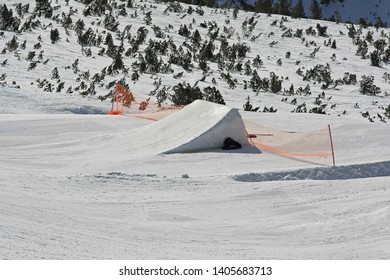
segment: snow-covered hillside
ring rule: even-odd
[[[42,17],[33,19],[32,29],[17,33],[8,30],[0,32],[0,259],[345,259],[390,259],[390,187],[390,129],[389,66],[384,60],[390,35],[388,29],[353,29],[349,25],[304,19],[300,20],[241,11],[209,9],[177,4],[168,6],[151,2],[136,2],[119,15],[121,8],[112,11],[119,23],[118,32],[106,30],[104,22],[108,14],[83,16],[84,4],[70,0],[68,5],[60,0],[53,12],[54,20]],[[164,102],[171,103],[179,84],[200,90],[206,100],[206,88],[218,90],[227,106],[237,109],[244,120],[283,131],[311,131],[331,125],[336,156],[335,168],[328,158],[316,163],[309,159],[287,157],[247,145],[241,149],[229,151],[214,149],[191,153],[163,153],[196,139],[199,135],[212,138],[215,123],[229,122],[228,109],[190,117],[183,111],[172,115],[163,125],[129,115],[110,116],[105,113],[112,107],[109,94],[119,80],[144,98],[168,95]],[[380,51],[379,38],[385,41],[380,67],[371,66],[370,52]],[[380,92],[372,85],[363,95],[360,91],[363,76],[372,76]],[[27,1],[18,1],[32,4],[21,20],[21,27],[31,17],[34,5]],[[155,74],[153,64],[143,64],[143,59],[156,57],[159,66]],[[59,30],[60,40],[51,43],[51,30]],[[120,55],[124,64],[111,73],[114,68],[116,55]],[[15,10],[17,1],[7,0],[5,4]],[[194,125],[186,125],[183,119],[195,119]],[[365,53],[363,42],[372,36]],[[323,26],[327,26],[326,34],[317,35]],[[124,51],[119,53],[122,33]],[[183,139],[183,131],[194,139]],[[84,36],[89,27],[93,31]],[[355,55],[360,43],[359,56]],[[81,47],[79,41],[87,42]]]
[[[221,94],[228,105],[241,109],[249,97],[254,109],[258,106],[260,111],[276,110],[286,112],[313,112],[367,119],[376,122],[384,122],[390,114],[388,95],[389,89],[388,60],[390,56],[390,48],[387,43],[390,36],[388,29],[361,29],[357,26],[352,30],[350,25],[304,19],[300,20],[239,11],[237,15],[231,10],[218,10],[178,4],[163,5],[147,2],[135,2],[134,8],[117,8],[111,12],[118,20],[110,24],[112,18],[108,16],[84,16],[86,6],[71,0],[67,6],[59,1],[53,12],[54,21],[43,17],[31,18],[34,5],[30,3],[29,11],[21,17],[20,29],[27,31],[16,33],[2,30],[0,45],[2,51],[0,73],[3,97],[14,99],[25,95],[39,106],[42,99],[56,100],[63,97],[82,104],[81,95],[86,99],[106,99],[99,107],[110,108],[110,95],[116,81],[122,80],[135,93],[146,97],[151,93],[169,103],[169,96],[175,95],[177,86],[216,90]],[[370,55],[380,47],[381,67],[371,66]],[[371,87],[362,95],[360,86],[363,76],[371,77]],[[50,38],[52,30],[58,30],[60,39],[53,44]],[[13,112],[15,106],[2,106],[1,113]],[[14,9],[17,1],[8,0],[5,4]],[[88,107],[80,108],[69,111],[89,112]],[[272,88],[271,83],[273,77],[276,87]],[[117,31],[113,32],[114,28],[118,23]],[[116,64],[119,57],[122,63]],[[17,107],[24,106],[22,101]]]

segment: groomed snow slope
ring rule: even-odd
[[[100,102],[96,96],[82,97],[77,91],[72,94],[43,91],[37,88],[37,79],[50,79],[52,68],[57,67],[67,87],[80,85],[75,82],[78,75],[65,68],[80,58],[80,71],[98,73],[113,61],[106,56],[98,57],[96,48],[92,48],[93,56],[89,58],[81,54],[74,31],[69,37],[57,22],[53,22],[53,28],[59,28],[62,40],[55,46],[48,39],[50,28],[17,34],[19,43],[27,39],[27,49],[2,55],[0,62],[8,61],[1,74],[7,73],[6,84],[0,88],[0,259],[390,259],[390,128],[377,117],[389,106],[388,83],[382,77],[390,66],[372,67],[368,61],[355,56],[356,47],[352,45],[345,26],[325,22],[291,19],[282,25],[292,29],[315,27],[317,23],[328,26],[329,39],[337,39],[337,50],[323,46],[324,37],[306,36],[308,41],[322,47],[314,59],[309,55],[317,46],[302,44],[301,38],[283,38],[281,16],[255,15],[259,23],[252,35],[263,34],[256,42],[242,36],[241,23],[255,14],[240,11],[237,19],[232,18],[232,12],[204,8],[204,16],[171,13],[164,15],[165,5],[136,0],[138,6],[128,10],[129,14],[139,13],[137,18],[121,17],[121,31],[126,24],[133,24],[132,33],[144,25],[144,14],[153,10],[153,24],[162,28],[171,23],[175,28],[166,33],[179,45],[185,39],[177,34],[181,24],[191,24],[194,19],[204,41],[209,39],[206,28],[199,28],[200,22],[216,21],[221,28],[227,19],[235,31],[229,43],[243,42],[251,46],[250,60],[260,53],[264,65],[258,70],[261,77],[269,77],[270,70],[285,78],[282,88],[304,87],[308,84],[296,72],[298,67],[307,70],[318,64],[331,64],[333,79],[342,78],[346,71],[357,75],[358,79],[367,74],[372,75],[384,94],[380,96],[360,95],[359,86],[343,85],[326,91],[327,115],[289,113],[297,107],[291,103],[294,96],[288,96],[288,102],[281,102],[283,95],[242,89],[244,80],[250,80],[238,72],[232,74],[240,83],[232,90],[221,77],[215,64],[209,65],[228,106],[240,109],[249,95],[254,107],[275,107],[279,112],[271,114],[239,111],[243,118],[265,126],[281,130],[300,131],[315,130],[331,124],[336,154],[336,167],[291,159],[249,147],[233,151],[212,150],[196,153],[161,153],[164,149],[148,150],[138,149],[151,135],[139,134],[151,121],[125,116],[102,115],[110,108],[110,101]],[[184,70],[175,66],[173,75],[160,75],[163,85],[171,86],[184,81],[193,84],[204,76],[197,66],[177,80],[171,76]],[[48,64],[39,63],[35,71],[28,71],[27,55],[38,41],[39,34],[43,39],[44,59],[49,59]],[[137,83],[131,85],[134,92],[147,95],[155,87],[149,75],[142,75]],[[297,105],[305,102],[310,109],[317,96],[322,93],[321,83],[311,82],[312,96],[297,96]],[[83,16],[81,3],[71,0],[69,5],[79,10],[73,20],[84,19],[88,27],[98,18]],[[99,94],[108,94],[107,84],[123,74],[107,77],[103,86],[97,88]],[[15,33],[5,32],[1,49]],[[284,56],[290,50],[292,59],[284,59],[280,67],[276,61]],[[58,13],[68,13],[70,7],[62,5]],[[369,111],[375,124],[361,115]],[[199,85],[211,85],[211,75]],[[378,39],[382,30],[369,29],[362,32],[374,31]],[[125,60],[127,66],[138,59],[132,57]],[[329,58],[334,52],[338,58],[334,61]],[[151,29],[148,38],[156,39]],[[165,140],[154,134],[153,140]],[[10,0],[6,3],[30,2]],[[52,22],[41,18],[46,26]],[[270,48],[272,41],[280,42]],[[276,19],[280,24],[271,26]]]
[[[390,131],[387,126],[363,123],[357,121],[318,115],[309,119],[303,114],[295,114],[288,117],[290,121],[285,123],[287,116],[246,113],[245,117],[262,124],[282,129],[306,130],[329,123],[333,126],[338,167],[324,167],[249,148],[229,152],[217,150],[198,153],[154,154],[130,154],[132,140],[124,137],[146,129],[150,121],[124,116],[57,114],[53,115],[0,115],[0,131],[0,257],[4,259],[154,259],[158,258],[179,259],[374,259],[390,257],[389,235],[390,209],[389,169],[390,148],[388,140]]]

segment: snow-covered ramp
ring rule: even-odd
[[[197,100],[192,103],[181,110],[169,116],[135,131],[131,135],[132,142],[137,146],[137,150],[146,153],[152,153],[156,154],[163,153],[175,153],[204,151],[210,149],[221,148],[225,139],[229,137],[237,141],[242,145],[248,144],[244,122],[237,110],[229,107],[201,100]]]

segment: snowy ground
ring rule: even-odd
[[[296,73],[298,59],[307,70],[317,64],[331,63],[334,78],[340,78],[348,71],[360,77],[368,72],[374,76],[383,94],[377,97],[360,95],[357,86],[344,85],[327,91],[327,115],[290,113],[295,106],[279,101],[285,96],[262,92],[258,95],[249,90],[243,90],[241,73],[233,73],[239,80],[239,87],[232,89],[216,74],[220,89],[228,105],[240,109],[249,94],[254,106],[275,106],[279,112],[272,114],[239,111],[243,117],[260,124],[281,130],[308,131],[332,125],[337,167],[331,167],[330,161],[320,164],[284,157],[251,147],[229,152],[217,150],[196,153],[160,154],[137,150],[132,135],[151,122],[128,116],[106,116],[110,102],[100,102],[94,97],[82,98],[75,94],[40,92],[34,84],[37,78],[50,78],[52,68],[57,65],[68,86],[75,82],[64,68],[82,55],[70,47],[77,39],[69,36],[70,43],[65,42],[65,33],[60,44],[62,53],[48,42],[44,41],[45,57],[51,58],[48,66],[39,65],[35,72],[27,71],[28,62],[14,58],[14,54],[9,52],[0,58],[0,62],[9,59],[0,74],[7,73],[6,85],[0,87],[0,259],[339,259],[390,259],[390,155],[390,127],[377,119],[371,124],[360,112],[370,111],[371,115],[382,114],[389,104],[388,83],[381,78],[389,66],[370,67],[368,61],[355,56],[355,48],[348,37],[338,32],[348,33],[345,26],[328,23],[328,33],[337,40],[338,50],[323,47],[324,37],[307,37],[322,47],[315,58],[308,57],[314,46],[307,47],[297,38],[281,38],[282,29],[269,23],[281,17],[261,15],[255,34],[264,32],[263,41],[250,43],[248,38],[240,38],[251,46],[251,58],[260,53],[265,65],[258,73],[268,78],[270,70],[291,78],[284,80],[283,87],[288,89],[290,82],[303,87],[307,84]],[[206,8],[205,20],[216,20],[220,24],[229,17],[237,33],[241,30],[241,22],[251,15],[241,12],[238,20]],[[111,63],[106,57],[94,59],[92,63],[84,57],[83,71],[90,68],[92,74]],[[136,93],[147,93],[155,88],[145,74],[134,86]],[[311,97],[298,96],[298,104],[305,102],[312,107],[314,98],[322,92],[319,84],[310,83],[313,92]],[[283,24],[294,29],[315,26],[316,20],[291,20]],[[27,50],[20,52],[23,58],[37,41],[35,32],[21,34],[19,41],[28,40]],[[167,25],[162,16],[163,7],[158,5],[153,11],[154,24]],[[184,73],[182,81],[194,82],[203,76],[197,68],[193,73]],[[283,68],[275,63],[292,49],[292,60],[284,59]],[[172,12],[171,17],[176,30],[183,20]],[[176,83],[171,75],[162,75],[164,84],[172,85]],[[2,46],[14,36],[6,32],[1,42]],[[134,20],[134,31],[142,24],[142,17]],[[268,47],[273,40],[280,40],[276,47]],[[172,32],[175,43],[183,40]],[[156,136],[156,147],[162,144],[160,137]],[[10,86],[14,79],[21,89]],[[336,62],[328,59],[335,52]],[[194,16],[184,18],[189,24]],[[265,36],[272,30],[276,36]],[[98,94],[107,94],[102,87]],[[328,108],[333,104],[338,104],[335,109]],[[48,31],[42,31],[44,37]]]
[[[146,152],[144,156],[131,154],[131,139],[127,140],[130,146],[123,145],[123,140],[132,130],[147,125],[150,121],[124,116],[57,114],[3,114],[0,120],[0,155],[1,160],[0,195],[0,246],[1,258],[12,259],[192,259],[372,259],[390,258],[390,190],[388,186],[390,171],[390,149],[388,139],[390,132],[387,126],[349,121],[334,127],[334,134],[338,167],[323,167],[247,147],[238,152],[212,151],[200,153],[157,155]],[[283,127],[283,115],[277,119],[256,116],[259,123]],[[315,123],[337,122],[337,119],[318,117]],[[299,115],[300,123],[304,121],[304,115]]]

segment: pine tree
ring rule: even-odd
[[[181,83],[178,84],[173,87],[174,94],[170,96],[171,101],[176,105],[187,105],[198,99],[202,99],[203,97],[202,93],[198,86],[195,85],[191,87],[188,83],[184,82],[183,84]]]
[[[256,12],[267,13],[272,13],[273,3],[273,1],[271,0],[258,0],[255,5],[255,10]]]
[[[113,32],[116,32],[119,25],[119,21],[118,23],[115,18],[112,14],[110,14],[106,16],[104,20],[104,27],[109,30]]]
[[[14,35],[12,39],[8,42],[6,42],[6,46],[7,48],[10,52],[14,51],[19,47],[19,43],[17,41],[17,37]]]
[[[311,17],[314,19],[321,19],[322,17],[322,11],[317,0],[312,0],[312,2],[310,6]]]
[[[52,75],[51,79],[60,79],[60,78],[57,67],[55,67],[52,71]]]
[[[203,95],[205,100],[219,104],[225,105],[225,102],[220,92],[217,88],[208,86],[209,87],[204,88],[204,93]]]
[[[337,48],[336,41],[335,39],[332,43],[331,47],[332,49],[336,49]]]
[[[371,65],[373,66],[380,67],[381,62],[381,58],[378,50],[374,50],[374,51],[370,53]]]
[[[250,101],[250,97],[248,96],[246,100],[247,100],[245,104],[243,106],[244,111],[252,111],[253,106]]]
[[[389,105],[385,110],[385,116],[389,118],[390,118],[390,103]]]
[[[279,80],[279,77],[273,72],[271,72],[270,75],[270,88],[271,92],[276,93],[280,92],[282,88],[282,80]]]
[[[60,40],[59,32],[58,29],[54,29],[53,31],[53,28],[50,32],[50,37],[52,44],[54,44]]]
[[[279,0],[279,2],[277,6],[277,10],[278,14],[285,15],[290,15],[291,11],[291,0]]]
[[[380,88],[375,85],[374,82],[374,77],[370,75],[368,76],[363,75],[362,78],[362,80],[360,82],[360,90],[359,90],[361,94],[366,95],[376,96],[377,94],[381,93],[381,92]]]
[[[305,13],[303,4],[302,0],[298,0],[297,4],[293,7],[292,12],[292,16],[296,18],[303,18],[305,17]]]
[[[4,4],[2,5],[0,5],[0,30],[3,30],[16,31],[19,29],[20,21],[17,17],[13,17],[13,13],[11,9],[8,10],[7,6]]]
[[[37,13],[39,17],[44,16],[47,18],[51,18],[53,14],[53,9],[51,6],[51,0],[49,3],[49,0],[35,0],[36,4],[35,8],[35,12]]]

